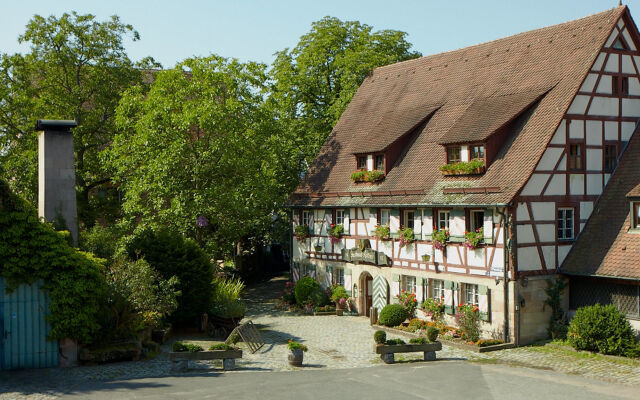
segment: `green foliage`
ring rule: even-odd
[[[304,345],[300,343],[294,341],[290,339],[287,344],[289,350],[294,350],[298,349],[304,351],[302,352],[306,352],[308,350],[307,346]]]
[[[598,352],[603,354],[620,355],[633,355],[638,347],[637,340],[633,333],[629,322],[621,312],[612,304],[604,306],[597,304],[596,305],[583,307],[578,309],[569,326],[567,337],[569,344],[577,350],[585,350]]]
[[[126,252],[131,259],[143,258],[157,271],[163,279],[169,279],[175,275],[179,281],[177,288],[181,293],[178,299],[178,307],[171,317],[172,322],[178,323],[195,324],[199,321],[201,315],[210,310],[212,293],[213,268],[207,256],[197,245],[194,241],[184,238],[182,235],[165,230],[156,231],[145,230],[134,237],[128,238],[124,244]]]
[[[389,239],[390,235],[390,229],[388,225],[377,225],[375,229],[374,234],[379,240]]]
[[[106,227],[96,223],[92,228],[80,232],[79,242],[79,246],[81,250],[95,254],[97,257],[110,260],[114,257],[117,249],[117,244],[122,235],[122,233],[120,229],[114,226],[110,226]]]
[[[240,335],[239,334],[234,332],[228,337],[227,341],[232,344],[234,345],[238,343],[241,339]]]
[[[418,57],[419,53],[410,51],[411,44],[406,41],[406,33],[393,30],[373,31],[372,27],[355,21],[342,21],[336,18],[327,17],[313,23],[310,32],[302,36],[295,48],[283,50],[277,54],[271,70],[271,77],[275,82],[270,99],[278,113],[278,119],[284,121],[283,125],[297,137],[305,160],[310,164],[327,138],[332,128],[349,103],[357,89],[367,76],[377,67]]]
[[[440,171],[446,174],[472,174],[484,172],[485,165],[483,160],[475,159],[469,162],[463,162],[452,164],[445,164],[440,167]]]
[[[432,321],[437,322],[442,322],[444,317],[445,307],[444,303],[442,299],[427,298],[422,304],[421,307],[428,315],[430,315]]]
[[[434,232],[432,236],[433,242],[434,247],[439,250],[443,250],[446,246],[446,244],[449,240],[450,235],[448,229],[440,229],[435,232]]]
[[[423,337],[419,337],[417,338],[411,338],[409,341],[409,343],[414,344],[426,344],[430,341],[427,338]]]
[[[478,247],[479,244],[483,241],[484,237],[483,228],[479,228],[475,231],[467,232],[465,234],[465,246],[472,250]]]
[[[399,237],[399,244],[400,248],[401,248],[414,242],[415,240],[414,232],[413,228],[407,227],[403,227],[398,231]]]
[[[313,296],[320,288],[319,283],[308,275],[299,279],[296,284],[295,289],[295,296],[297,304],[303,304],[309,300],[313,300]]]
[[[388,339],[390,340],[386,340],[385,344],[388,345],[402,345],[407,343],[404,340],[400,339]]]
[[[308,225],[296,225],[294,229],[294,234],[299,242],[303,242],[310,236],[309,229]]]
[[[470,304],[464,304],[457,307],[456,320],[461,333],[462,338],[469,341],[476,342],[480,336],[480,316],[478,307]]]
[[[379,324],[386,326],[393,327],[399,325],[407,319],[408,315],[408,311],[403,305],[399,304],[388,304],[380,312],[378,320]]]
[[[367,182],[372,183],[380,181],[384,179],[385,175],[383,171],[375,170],[370,171],[366,170],[357,170],[351,174],[351,180],[355,182]]]
[[[330,237],[332,242],[339,242],[339,239],[343,236],[344,232],[344,226],[341,224],[331,224],[331,226],[327,233],[329,237]]]
[[[314,308],[314,312],[318,313],[321,312],[334,312],[336,311],[336,307],[331,305],[327,305],[323,306],[315,306]]]
[[[344,286],[340,285],[336,285],[331,287],[331,301],[335,303],[336,303],[340,301],[340,299],[346,299],[349,297]]]
[[[245,286],[243,282],[239,279],[227,278],[216,278],[213,282],[213,292],[211,313],[220,317],[227,318],[240,318],[244,316],[246,311],[246,306],[240,298],[241,293]]]
[[[329,295],[326,290],[321,287],[318,287],[318,288],[314,290],[311,298],[314,306],[317,306],[322,307],[326,305],[330,302],[330,298]]]
[[[547,305],[551,307],[552,313],[549,322],[548,332],[552,339],[565,339],[568,331],[568,325],[564,316],[564,311],[561,306],[561,297],[562,293],[568,284],[565,280],[558,278],[555,280],[546,280],[547,287],[545,291],[547,298],[544,303],[543,310]]]
[[[73,338],[82,343],[90,343],[100,327],[98,317],[101,299],[106,291],[104,276],[104,261],[88,253],[79,252],[68,245],[63,236],[53,230],[50,225],[40,222],[34,209],[23,200],[10,192],[7,184],[0,179],[0,275],[6,279],[9,290],[14,290],[21,284],[31,284],[41,279],[44,283],[43,289],[51,298],[47,319],[51,324],[52,329],[49,335],[51,339]]]
[[[477,347],[485,347],[492,346],[505,343],[504,342],[504,341],[500,339],[481,339],[476,342]]]
[[[78,190],[78,208],[80,224],[91,227],[99,216],[111,220],[118,212],[118,195],[115,189],[107,185],[111,174],[100,158],[100,151],[108,145],[115,134],[114,111],[124,89],[143,80],[143,71],[135,67],[125,52],[125,40],[139,40],[139,35],[131,25],[123,24],[116,15],[99,22],[92,14],[80,15],[74,12],[59,17],[34,15],[17,41],[30,47],[25,54],[2,55],[0,59],[0,148],[0,164],[4,165],[5,176],[17,193],[35,203],[37,196],[37,133],[33,129],[36,119],[75,119],[79,126],[73,130],[76,165],[76,186]],[[99,188],[101,196],[89,196],[90,192]]]
[[[185,343],[178,341],[177,341],[173,343],[172,348],[173,352],[190,352],[192,353],[199,352],[204,350],[202,346],[194,344]]]
[[[427,332],[426,333],[428,338],[430,342],[435,342],[441,330],[433,326],[431,326],[427,328]]]
[[[210,346],[208,350],[213,351],[220,350],[224,351],[231,350],[239,350],[237,347],[229,345],[225,343],[217,343],[219,344],[214,344]]]
[[[379,330],[374,333],[374,339],[375,343],[380,344],[384,344],[386,341],[386,332],[381,330]]]

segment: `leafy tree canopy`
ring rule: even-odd
[[[313,23],[310,32],[301,37],[296,47],[291,50],[286,49],[278,53],[271,70],[271,78],[275,81],[271,98],[285,123],[296,135],[300,150],[308,163],[312,161],[363,80],[375,68],[381,66],[419,57],[421,53],[409,51],[412,45],[406,41],[406,33],[393,30],[373,31],[371,26],[354,21],[344,21],[331,17],[327,17]]]
[[[100,23],[92,14],[80,15],[74,12],[60,17],[51,16],[47,18],[37,15],[30,20],[18,42],[31,44],[27,54],[0,55],[0,162],[4,167],[4,175],[18,193],[34,203],[37,197],[37,134],[34,129],[36,119],[75,119],[79,125],[74,131],[79,217],[81,223],[91,226],[97,217],[118,211],[113,190],[111,198],[103,196],[90,196],[90,192],[108,183],[111,178],[100,163],[99,152],[109,144],[114,134],[114,112],[122,90],[143,80],[143,72],[135,67],[125,52],[123,41],[128,37],[135,41],[140,37],[131,25],[123,24],[116,15]],[[138,67],[158,67],[151,59],[144,59]]]

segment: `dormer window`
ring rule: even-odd
[[[384,155],[382,154],[377,154],[379,155],[375,155],[375,159],[374,168],[375,170],[384,171],[385,169],[385,164]]]
[[[447,163],[450,164],[460,163],[462,161],[461,158],[461,148],[458,146],[454,146],[452,147],[448,147],[447,150]]]
[[[484,160],[485,153],[484,150],[484,145],[473,145],[471,146],[470,147],[470,159],[473,160],[475,159]]]
[[[358,156],[357,159],[357,169],[360,170],[367,170],[367,156]]]
[[[638,202],[633,202],[631,203],[632,209],[631,228],[640,230],[640,201],[636,201]]]

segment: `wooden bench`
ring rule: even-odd
[[[186,371],[188,368],[188,361],[208,360],[223,359],[223,370],[231,370],[235,369],[235,358],[242,358],[242,350],[209,350],[211,351],[187,352],[171,352],[169,353],[172,364],[172,371]]]
[[[389,364],[394,363],[394,353],[424,352],[424,361],[432,361],[436,360],[436,351],[442,350],[442,344],[439,342],[433,342],[435,343],[417,344],[384,345],[380,344],[374,345],[374,351],[376,354],[380,354],[380,358],[386,363]]]

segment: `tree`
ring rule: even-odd
[[[115,138],[106,160],[113,170],[115,182],[121,185],[124,192],[123,210],[126,216],[141,227],[165,227],[193,238],[202,244],[230,250],[234,243],[241,242],[248,236],[260,236],[270,229],[274,215],[281,213],[281,204],[297,182],[296,154],[284,129],[280,128],[270,109],[264,103],[263,92],[266,80],[266,65],[242,62],[213,55],[208,57],[187,59],[172,69],[159,72],[147,93],[140,85],[125,92],[117,110],[117,124],[120,132]]]
[[[271,98],[283,122],[295,135],[299,148],[308,164],[312,161],[365,77],[377,67],[419,57],[420,53],[410,51],[411,45],[406,39],[406,33],[394,30],[372,31],[372,27],[355,21],[342,21],[336,18],[327,17],[313,23],[311,31],[301,37],[299,42],[293,50],[286,49],[278,53],[271,70],[271,77],[274,81]]]
[[[93,15],[80,15],[74,12],[57,18],[53,15],[46,19],[36,14],[27,24],[25,33],[19,37],[19,43],[30,43],[30,50],[27,54],[2,55],[0,61],[0,162],[4,167],[4,175],[16,191],[33,203],[37,200],[37,134],[34,129],[36,119],[75,119],[79,126],[73,130],[76,162],[76,183],[78,195],[79,221],[90,227],[98,217],[104,217],[117,212],[117,194],[109,187],[110,177],[100,160],[99,153],[108,146],[115,132],[113,115],[122,90],[143,80],[143,72],[135,67],[125,52],[123,41],[129,35],[134,41],[140,38],[132,26],[123,24],[116,15],[103,22],[96,21]],[[158,66],[150,59],[144,59],[140,66]],[[90,196],[99,188],[103,188],[102,196]]]

